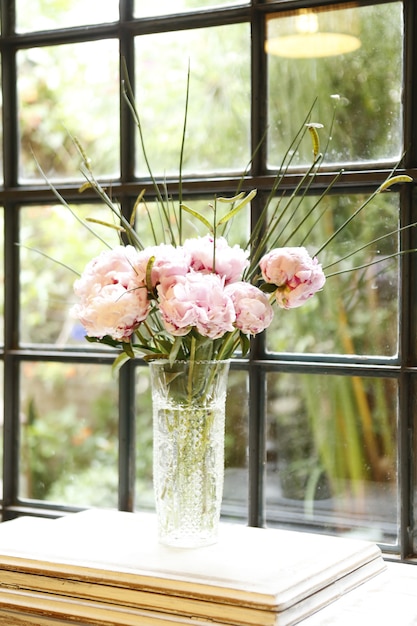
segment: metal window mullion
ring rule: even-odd
[[[406,169],[417,168],[417,121],[415,113],[417,102],[417,83],[415,79],[415,75],[417,70],[417,49],[415,42],[417,35],[417,7],[414,0],[404,0],[404,80],[403,89],[404,93],[403,97],[404,115],[404,143],[405,153],[404,160]]]
[[[15,24],[15,0],[0,0],[1,27],[1,37],[14,34]]]
[[[411,255],[402,255],[400,264],[401,274],[400,286],[401,290],[400,305],[400,351],[401,373],[399,377],[398,428],[398,490],[400,516],[399,535],[399,546],[401,559],[405,560],[415,553],[414,537],[416,530],[416,512],[414,508],[414,494],[416,490],[416,468],[415,449],[417,441],[416,406],[416,391],[417,387],[415,371],[417,364],[416,356],[417,328],[416,318],[417,302],[417,259],[415,254]],[[401,197],[401,212],[402,224],[409,223],[416,219],[417,205],[417,189],[407,188],[402,190]],[[401,249],[417,249],[417,237],[413,229],[404,231],[401,238]]]
[[[414,525],[413,518],[413,478],[412,480],[413,467],[414,430],[412,403],[415,402],[415,393],[412,392],[415,385],[408,374],[402,373],[399,379],[399,393],[398,410],[399,414],[398,433],[398,442],[397,446],[398,454],[398,489],[399,511],[399,537],[398,537],[400,557],[403,561],[413,554],[413,529]]]
[[[4,255],[4,372],[4,419],[3,442],[3,519],[8,519],[7,507],[17,504],[18,495],[19,471],[20,413],[19,407],[20,391],[20,362],[13,350],[18,347],[19,319],[19,250],[15,243],[18,239],[19,228],[18,209],[13,205],[5,205],[4,210],[4,234],[5,238]]]
[[[119,61],[120,73],[120,166],[121,182],[128,183],[134,181],[135,165],[135,149],[136,129],[132,114],[125,100],[122,81],[128,78],[133,90],[135,90],[134,36],[129,28],[129,24],[133,17],[133,0],[120,0],[120,27],[119,50],[120,57]],[[127,77],[123,76],[127,70]]]
[[[15,517],[9,512],[9,508],[17,504],[18,499],[19,479],[19,459],[20,439],[19,410],[20,363],[16,358],[6,355],[4,362],[4,415],[3,438],[3,495],[2,522]]]
[[[135,398],[135,368],[130,360],[120,369],[119,376],[119,454],[118,466],[119,474],[118,509],[124,511],[135,511],[136,445]],[[134,41],[133,36],[128,26],[133,17],[133,0],[120,0],[119,6],[120,14],[119,43],[120,99],[120,174],[122,184],[134,181],[135,157],[135,128],[132,116],[124,96],[124,81],[128,79],[134,89]],[[119,199],[122,213],[129,220],[133,204],[131,198],[122,195]]]
[[[412,501],[413,449],[414,436],[413,417],[413,406],[414,398],[412,376],[407,366],[413,365],[413,361],[410,348],[410,338],[412,334],[412,319],[411,312],[416,293],[413,285],[412,276],[417,274],[413,270],[416,261],[409,255],[404,255],[400,258],[399,339],[400,373],[398,377],[398,409],[397,432],[398,501],[399,513],[399,535],[398,540],[401,559],[405,559],[412,553],[413,547],[412,535],[413,521]],[[401,225],[410,223],[412,189],[403,189],[400,195],[400,215]],[[412,244],[410,231],[406,230],[401,233],[400,242],[401,249],[409,249]]]
[[[399,505],[400,509],[399,545],[401,559],[406,560],[414,551],[413,539],[416,525],[416,512],[414,508],[414,493],[416,489],[415,450],[417,432],[416,413],[416,385],[415,378],[408,369],[417,365],[416,347],[417,343],[416,303],[417,299],[417,259],[414,255],[403,255],[400,262],[401,272],[400,286],[401,290],[400,305],[400,355],[402,370],[399,380],[398,464]],[[417,50],[415,44],[417,33],[417,9],[414,0],[403,0],[404,18],[404,80],[403,84],[404,94],[404,124],[405,168],[410,169],[417,167],[417,122],[414,114],[417,104],[417,87],[415,79],[417,68]],[[401,226],[411,223],[417,219],[417,190],[407,186],[401,193]],[[404,231],[401,235],[401,249],[412,249],[417,247],[417,238],[413,229]]]
[[[248,467],[249,476],[248,505],[248,522],[250,526],[265,526],[265,420],[265,376],[259,365],[259,359],[264,353],[264,337],[257,337],[252,340],[249,358],[249,423],[248,448],[249,452]],[[266,125],[266,96],[267,92],[266,69],[266,56],[264,52],[264,16],[258,12],[253,12],[251,24],[251,153],[252,157],[251,172],[253,179],[265,173],[266,149],[264,140]],[[262,192],[252,201],[251,216],[252,224],[256,223],[262,209]]]
[[[266,387],[265,374],[261,367],[251,358],[249,365],[249,399],[248,460],[249,482],[248,501],[248,523],[250,526],[261,527],[265,526],[266,521],[265,504],[265,475],[266,471],[265,446],[266,413],[265,411]]]
[[[3,521],[13,516],[7,509],[17,503],[19,478],[19,447],[20,427],[19,423],[20,363],[11,351],[18,346],[19,320],[19,251],[15,244],[19,239],[19,219],[17,204],[5,202],[3,206],[4,214],[4,367],[3,380],[4,390],[3,394],[4,410],[3,445]],[[12,45],[2,45],[1,64],[2,78],[3,168],[4,190],[17,186],[18,174],[18,157],[17,84],[16,51]],[[14,34],[15,24],[15,2],[7,0],[2,0],[0,5],[2,25],[2,38]]]
[[[136,450],[135,409],[135,369],[132,361],[128,361],[121,369],[119,373],[119,458],[118,462],[119,474],[119,485],[118,508],[122,511],[134,511],[135,505],[135,488],[136,466],[135,460]]]
[[[2,106],[3,140],[2,144],[3,150],[3,171],[4,189],[17,187],[18,177],[19,144],[18,121],[17,77],[16,58],[16,52],[14,48],[8,46],[3,48],[1,56],[2,84]]]

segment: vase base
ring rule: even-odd
[[[175,533],[172,533],[168,535],[160,535],[158,539],[160,544],[170,547],[185,549],[194,549],[209,546],[217,543],[218,539],[217,535],[203,535],[199,536],[193,535],[187,535]]]

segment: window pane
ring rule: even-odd
[[[35,30],[43,30],[59,28],[65,28],[87,24],[103,23],[117,20],[119,16],[118,7],[118,0],[88,0],[88,3],[84,0],[16,0],[16,11],[17,31],[24,32]]]
[[[137,65],[137,99],[149,160],[154,174],[178,174],[185,105],[187,72],[189,58],[191,78],[186,140],[183,171],[191,174],[220,171],[225,169],[243,171],[248,162],[250,154],[250,85],[249,74],[250,32],[248,23],[211,28],[143,36],[136,39]],[[137,173],[142,176],[148,174],[141,153],[138,158]]]
[[[19,174],[21,179],[43,181],[35,162],[34,155],[50,179],[82,177],[78,173],[80,158],[72,138],[77,137],[91,161],[96,176],[119,175],[119,100],[118,43],[112,40],[91,42],[22,50],[17,53],[20,138],[20,155]]]
[[[388,256],[398,253],[398,235],[394,233],[398,227],[398,213],[399,199],[396,193],[381,194],[350,222],[318,256],[328,279],[324,289],[302,307],[288,311],[276,309],[273,321],[267,332],[267,349],[277,352],[288,352],[395,356],[398,349],[398,294],[399,276],[398,257],[384,261]],[[328,196],[317,211],[325,210],[320,220],[315,223],[317,209],[297,232],[290,245],[306,245],[313,254],[355,211],[365,199],[365,196]],[[313,199],[305,198],[300,209],[300,216],[293,225],[307,215]],[[335,272],[348,270],[356,267],[364,267],[359,270],[331,276]],[[374,244],[360,250],[365,244],[379,238]],[[348,256],[353,250],[359,250],[355,255]],[[302,240],[307,233],[307,240]],[[338,259],[343,260],[333,265]]]
[[[19,493],[21,497],[53,501],[68,505],[117,507],[118,459],[117,385],[109,366],[24,362],[21,369],[22,385],[20,414],[22,418],[20,455],[21,461]]]
[[[141,17],[155,15],[161,15],[178,13],[190,10],[195,10],[213,8],[221,6],[229,6],[245,4],[245,1],[239,0],[158,0],[157,3],[151,0],[135,0],[135,17]]]
[[[21,272],[20,281],[20,299],[21,313],[20,326],[22,343],[51,344],[62,347],[66,345],[87,345],[84,339],[85,330],[71,317],[70,310],[75,302],[73,291],[73,283],[89,261],[108,247],[81,225],[66,207],[62,206],[30,207],[21,210],[21,241],[23,245],[20,249]],[[93,217],[107,221],[112,221],[107,208],[95,206],[82,206],[76,208],[77,215],[84,219]],[[99,225],[89,225],[113,246],[117,244],[116,231]]]
[[[401,2],[315,13],[301,12],[291,17],[271,17],[267,21],[268,76],[269,162],[274,166],[280,163],[286,149],[302,124],[315,97],[317,101],[311,121],[322,123],[331,135],[326,162],[341,162],[398,159],[402,151],[402,49],[403,45]],[[289,44],[283,38],[296,28],[305,28],[306,17],[318,19],[317,28],[329,31],[332,27],[343,32],[346,26],[352,26],[354,35],[359,37],[361,45],[357,50],[335,56],[317,57],[313,44],[300,42],[296,47],[300,53],[313,54],[311,58],[291,58],[286,56],[289,52]],[[294,163],[309,163],[311,159],[311,146],[306,143],[295,157]],[[335,124],[331,127],[335,105],[336,109]],[[320,45],[316,53],[323,51]],[[336,93],[340,98],[333,98]]]
[[[223,519],[235,521],[247,521],[248,499],[248,450],[249,446],[248,431],[249,416],[248,412],[249,404],[248,388],[249,382],[247,373],[233,370],[229,371],[229,377],[226,408],[225,457],[225,473],[224,490],[221,513]]]
[[[389,379],[272,373],[267,376],[267,447],[268,451],[267,476],[267,520],[270,525],[293,524],[307,525],[315,530],[340,534],[353,534],[372,541],[395,543],[397,536],[397,466],[396,451],[397,429],[397,381]]]
[[[136,437],[136,461],[135,506],[137,510],[154,510],[153,479],[153,432],[152,407],[149,372],[148,368],[141,367],[136,369],[136,410],[135,415]]]

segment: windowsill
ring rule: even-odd
[[[376,546],[367,542],[286,531],[247,528],[240,525],[222,524],[218,544],[197,550],[178,550],[162,546],[157,542],[155,515],[93,510],[53,520],[26,517],[0,524],[0,624],[21,624],[42,625],[84,623],[114,626],[162,626],[176,624],[200,625],[204,623],[257,626],[286,626],[301,622],[306,626],[351,626],[355,618],[358,626],[369,623],[410,625],[417,622],[415,595],[417,568],[411,565],[390,564],[386,567]],[[406,621],[399,621],[398,612],[407,616]]]
[[[409,564],[397,563],[387,563],[386,570],[371,580],[353,590],[322,610],[302,621],[302,626],[415,626],[417,622],[417,605],[416,601],[417,579],[417,566]]]

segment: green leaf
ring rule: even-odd
[[[113,362],[112,367],[112,374],[115,378],[116,375],[124,364],[131,358],[126,352],[121,352],[116,358]]]
[[[413,182],[413,180],[410,176],[406,175],[398,175],[387,179],[384,183],[382,183],[378,190],[378,192],[379,192],[383,191],[396,184],[398,184],[407,182]]]
[[[169,355],[169,360],[171,366],[174,362],[182,345],[182,337],[176,337],[172,346],[172,348]]]
[[[87,216],[86,221],[104,226],[111,228],[120,232],[126,232],[125,228],[122,227],[118,225],[114,224],[101,220],[94,218],[88,217]]]
[[[101,338],[93,337],[86,335],[85,338],[88,342],[95,343],[102,343],[108,345],[112,347],[117,347],[117,348],[121,346],[121,342],[112,338],[109,334]]]
[[[313,153],[314,159],[316,159],[319,153],[320,146],[319,135],[317,131],[317,129],[323,128],[323,125],[318,123],[307,123],[306,125],[310,134],[312,139],[313,149]]]
[[[87,181],[78,189],[78,191],[80,194],[82,193],[88,189],[94,189],[94,188],[91,182]]]
[[[186,205],[182,203],[181,208],[203,223],[210,232],[213,232],[213,227],[208,221],[206,218],[196,211],[192,209]]]
[[[130,358],[134,358],[135,356],[132,346],[133,345],[129,342],[123,342],[122,345],[124,351],[127,355]]]
[[[278,286],[272,283],[264,283],[259,286],[260,290],[265,293],[273,293],[277,290]]]
[[[250,340],[248,336],[241,332],[239,337],[240,341],[240,345],[243,358],[249,351],[250,347]]]
[[[155,260],[155,256],[151,256],[148,261],[146,268],[146,286],[149,293],[152,293],[153,291],[151,276],[152,270]]]
[[[217,200],[219,202],[232,204],[238,200],[239,200],[244,197],[245,193],[244,192],[240,192],[240,193],[230,198],[222,197],[218,197]]]
[[[134,227],[137,209],[140,204],[142,201],[145,194],[145,189],[142,189],[138,196],[137,197],[130,218],[130,225],[133,229]]]
[[[217,222],[218,226],[223,224],[230,220],[233,217],[256,196],[257,190],[253,189],[245,198],[230,211]]]

